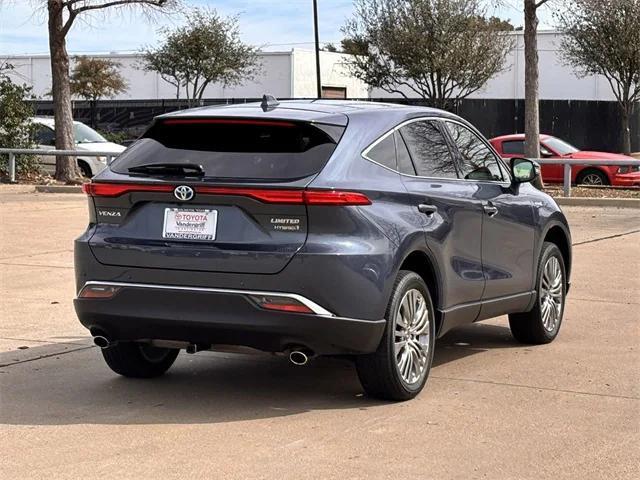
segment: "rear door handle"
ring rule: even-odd
[[[484,205],[483,207],[484,211],[489,217],[493,217],[494,216],[498,213],[498,209],[494,206],[488,205]]]
[[[438,207],[434,205],[424,204],[419,204],[418,207],[419,212],[426,214],[428,216],[430,216],[437,212]]]

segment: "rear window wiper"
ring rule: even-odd
[[[165,175],[170,176],[204,176],[204,170],[201,165],[189,163],[155,163],[140,165],[128,168],[128,172],[133,173]]]

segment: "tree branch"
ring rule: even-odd
[[[111,7],[128,5],[135,4],[145,4],[154,7],[161,7],[168,2],[165,0],[114,0],[106,2],[99,4],[91,4],[72,9],[76,15],[86,11],[103,9]],[[73,2],[71,5],[79,0],[70,0]]]

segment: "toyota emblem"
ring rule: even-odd
[[[181,185],[174,189],[174,195],[178,200],[183,201],[187,201],[191,200],[194,196],[194,190],[190,187],[185,185]]]

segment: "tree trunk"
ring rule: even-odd
[[[525,24],[524,28],[525,76],[525,156],[529,158],[539,158],[539,118],[538,65],[537,38],[537,28],[538,22],[536,8],[536,0],[524,0],[524,6]]]
[[[70,150],[74,148],[74,141],[73,122],[69,76],[69,58],[66,49],[63,15],[63,0],[48,0],[48,22],[52,77],[52,93],[54,110],[55,132],[55,141],[56,149],[65,149]],[[75,157],[67,157],[57,156],[56,161],[55,179],[67,183],[80,183],[80,176]]]
[[[97,101],[96,99],[91,99],[90,102],[90,124],[91,128],[96,129],[97,129],[96,113]]]
[[[535,159],[540,158],[539,125],[539,95],[537,37],[537,27],[538,23],[537,14],[536,0],[524,0],[524,7],[525,21],[524,32],[525,54],[525,147],[524,149],[525,157]],[[541,176],[539,176],[531,183],[540,190],[544,190],[544,184]]]
[[[631,142],[630,119],[633,108],[633,105],[621,104],[622,115],[621,116],[623,139],[622,149],[622,153],[626,155],[630,155],[631,151]]]

